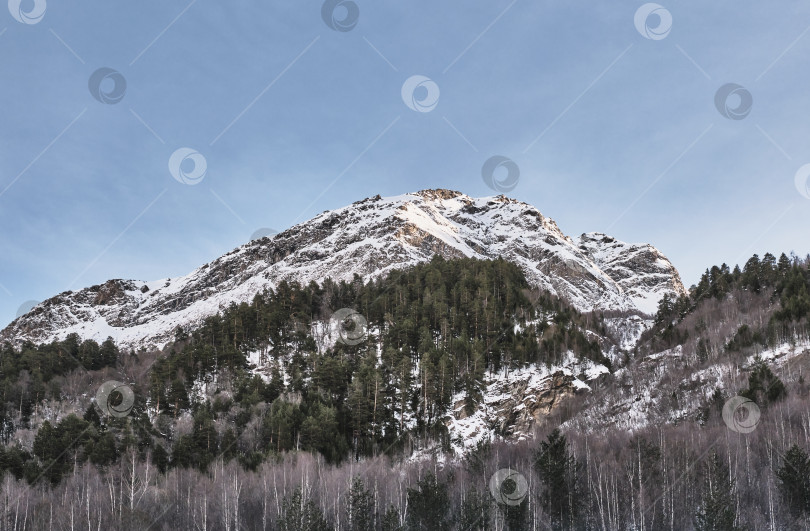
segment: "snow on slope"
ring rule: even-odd
[[[475,447],[480,442],[500,438],[513,441],[532,439],[534,429],[548,414],[573,394],[592,390],[586,381],[593,381],[610,372],[608,368],[585,359],[578,359],[574,353],[569,351],[560,365],[550,367],[534,364],[508,371],[504,370],[485,376],[481,398],[469,412],[465,406],[465,392],[456,393],[453,398],[454,410],[444,419],[451,436],[451,443],[455,453],[460,455]]]
[[[373,197],[321,214],[282,233],[249,242],[183,277],[154,281],[114,280],[75,292],[66,292],[44,301],[0,332],[0,340],[44,342],[63,338],[71,332],[100,341],[110,336],[126,348],[162,348],[172,339],[177,326],[194,326],[232,303],[249,301],[258,293],[285,280],[304,284],[330,277],[336,280],[351,280],[356,273],[365,279],[423,262],[438,254],[447,257],[506,258],[522,268],[530,283],[566,299],[581,311],[614,310],[644,314],[654,313],[658,300],[666,293],[684,293],[677,271],[661,253],[649,245],[630,245],[596,233],[584,235],[576,242],[561,232],[555,222],[530,205],[504,196],[474,198],[450,190],[428,190],[389,198]]]
[[[746,387],[748,373],[757,358],[767,362],[778,376],[784,378],[784,373],[790,370],[798,372],[810,365],[810,342],[806,341],[787,343],[752,354],[741,364],[733,359],[721,358],[705,367],[695,370],[695,360],[684,357],[684,348],[680,345],[673,348],[643,356],[636,365],[621,368],[612,374],[613,385],[603,390],[598,390],[588,396],[581,410],[562,425],[582,433],[600,433],[611,427],[628,431],[637,431],[653,426],[699,420],[699,409],[709,403],[715,390],[722,390],[726,398],[736,395],[740,389]]]
[[[601,233],[588,233],[581,236],[579,240],[579,248],[602,268],[624,291],[633,302],[634,306],[649,315],[655,314],[659,300],[667,293],[683,293],[681,280],[672,265],[660,251],[650,245],[644,244],[628,244]]]

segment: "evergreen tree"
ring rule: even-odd
[[[373,511],[373,501],[371,493],[367,490],[363,482],[359,477],[355,477],[350,490],[348,511],[349,513],[349,529],[352,531],[372,531],[374,526]]]
[[[523,499],[520,504],[512,505],[501,505],[500,508],[504,513],[504,517],[508,531],[526,531],[529,529],[527,520],[528,512],[528,499]]]
[[[777,270],[782,277],[787,274],[791,267],[791,262],[789,258],[783,252],[778,259]]]
[[[428,473],[423,479],[418,482],[417,489],[407,488],[407,501],[408,505],[407,516],[408,530],[413,531],[442,531],[451,529],[450,504],[448,489],[446,484],[438,481],[434,473]]]
[[[115,366],[118,360],[119,350],[110,336],[101,345],[99,353],[101,364],[102,366],[111,367]]]
[[[746,263],[743,269],[742,278],[741,277],[743,287],[758,294],[761,288],[760,265],[760,261],[758,255],[754,254]]]
[[[558,429],[554,429],[549,435],[546,441],[541,442],[539,448],[534,457],[534,465],[545,488],[540,497],[541,505],[551,520],[555,529],[572,529],[577,525],[581,502],[578,485],[579,466],[574,456],[569,453],[566,437]]]
[[[386,511],[382,519],[381,526],[382,531],[401,531],[404,529],[400,523],[400,518],[399,513],[395,506],[391,505]]]
[[[89,454],[90,461],[98,466],[104,467],[114,463],[118,457],[115,438],[109,431],[104,431],[92,445]]]
[[[53,427],[47,420],[42,425],[34,438],[33,449],[34,453],[40,460],[43,476],[50,480],[52,484],[56,485],[75,463],[82,462],[85,457],[82,450],[91,439],[91,428],[88,422],[71,414],[66,417]]]
[[[329,527],[322,513],[312,500],[304,500],[301,487],[299,485],[290,496],[283,501],[282,516],[279,522],[279,527],[280,531],[329,531]]]
[[[735,524],[736,517],[734,499],[734,482],[729,477],[728,469],[716,452],[712,452],[706,464],[703,494],[701,502],[695,517],[694,523],[696,531],[735,531],[739,529]]]
[[[152,461],[160,473],[163,474],[167,471],[169,464],[169,456],[166,450],[163,445],[159,444],[155,444],[154,448],[152,452]]]
[[[781,380],[775,375],[763,360],[757,358],[750,373],[748,383],[748,389],[742,391],[740,394],[760,405],[765,405],[783,398],[788,394],[785,386]]]
[[[492,499],[489,493],[481,493],[476,490],[471,488],[466,494],[460,508],[459,521],[458,529],[466,531],[489,531],[491,528],[490,523],[491,515]]]
[[[782,466],[777,470],[776,474],[780,482],[779,486],[786,505],[796,514],[810,514],[810,458],[806,452],[795,444],[783,455]]]

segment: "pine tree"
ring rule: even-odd
[[[791,266],[791,262],[789,258],[783,252],[779,257],[777,265],[777,269],[780,275],[780,276],[784,276],[790,270]]]
[[[428,473],[423,479],[419,481],[417,489],[407,488],[407,500],[408,506],[407,515],[408,529],[414,531],[442,531],[451,529],[451,522],[449,513],[450,503],[448,489],[446,484],[438,481],[434,473]]]
[[[786,505],[796,514],[810,514],[810,458],[806,452],[795,444],[783,456],[782,466],[777,470],[776,474],[780,482],[779,486]]]
[[[734,499],[734,482],[730,479],[728,469],[716,452],[712,452],[706,464],[703,496],[694,521],[696,531],[735,531],[739,529],[735,524],[736,517]]]
[[[382,519],[381,527],[382,531],[401,531],[404,529],[400,523],[400,518],[399,513],[395,506],[391,505],[386,511]]]
[[[109,431],[102,433],[96,442],[92,445],[92,449],[89,453],[89,458],[91,462],[99,466],[106,466],[111,464],[117,459],[118,455],[115,438]]]
[[[559,429],[555,429],[548,435],[547,440],[540,443],[540,447],[536,453],[534,465],[545,488],[541,496],[541,505],[550,518],[555,529],[573,529],[577,524],[581,502],[578,485],[578,474],[580,466],[573,455],[569,454],[566,437],[562,435]]]
[[[169,464],[169,455],[163,445],[159,444],[155,444],[152,453],[152,462],[157,468],[160,473],[163,474],[167,471]]]
[[[763,360],[757,358],[750,373],[748,383],[748,389],[744,390],[740,394],[760,405],[764,405],[784,398],[787,394],[786,388],[782,381],[775,375]]]
[[[758,294],[761,288],[760,265],[760,261],[758,255],[754,254],[746,263],[744,266],[741,279],[743,287],[744,287]]]
[[[489,531],[491,528],[490,523],[491,515],[492,499],[489,493],[481,493],[471,488],[467,493],[461,505],[459,519],[459,524],[458,529],[466,531]]]
[[[99,351],[102,366],[109,367],[115,366],[117,362],[119,354],[119,350],[111,337],[108,337],[102,344]]]
[[[304,501],[301,487],[299,486],[294,491],[290,497],[285,499],[282,510],[282,517],[279,523],[279,527],[280,531],[327,531],[330,529],[322,513],[311,499]]]
[[[366,488],[363,481],[359,477],[355,477],[350,490],[348,511],[349,513],[349,529],[352,531],[372,531],[374,523],[373,518],[373,502],[371,494]]]

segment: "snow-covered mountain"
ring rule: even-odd
[[[328,278],[350,280],[356,273],[365,279],[428,260],[433,256],[491,258],[502,257],[521,266],[530,282],[563,298],[582,311],[615,310],[644,315],[653,314],[662,295],[685,293],[678,272],[662,253],[649,244],[628,244],[599,233],[588,233],[574,240],[562,233],[553,220],[542,215],[534,206],[503,196],[472,198],[459,192],[439,189],[386,198],[375,196],[320,215],[274,236],[251,241],[183,276],[155,281],[113,280],[74,292],[66,292],[44,301],[0,331],[0,340],[45,342],[63,338],[71,332],[100,341],[110,336],[125,348],[162,348],[173,338],[176,326],[190,327],[234,302],[250,301],[255,294],[286,280],[303,284]]]

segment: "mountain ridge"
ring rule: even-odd
[[[74,292],[64,292],[46,300],[7,326],[0,334],[0,339],[17,344],[25,340],[43,342],[63,338],[72,331],[87,339],[102,340],[109,336],[125,348],[161,349],[172,339],[177,326],[192,327],[231,304],[250,301],[254,295],[283,281],[322,282],[327,278],[350,281],[356,274],[365,279],[383,276],[391,271],[423,262],[438,254],[446,258],[472,257],[489,259],[502,257],[522,267],[531,283],[565,299],[580,311],[613,310],[642,315],[653,314],[661,297],[686,293],[677,270],[662,253],[650,244],[628,244],[599,232],[585,233],[575,240],[561,232],[556,222],[531,205],[503,195],[473,198],[455,190],[432,189],[386,198],[377,195],[323,213],[271,237],[259,238],[236,248],[181,277],[147,281],[115,279]]]

